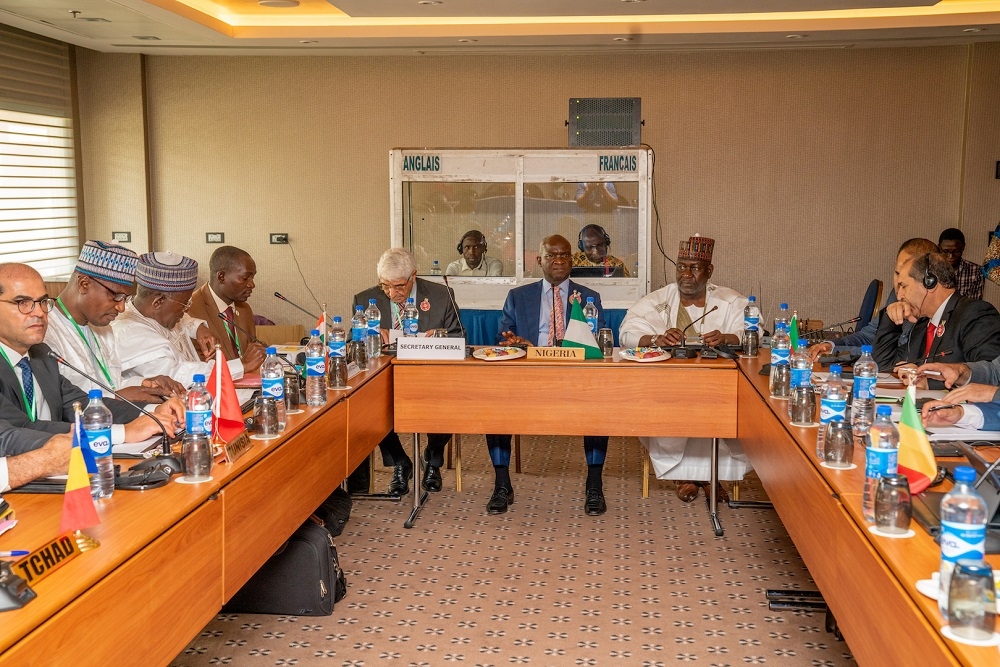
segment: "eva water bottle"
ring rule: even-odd
[[[262,383],[262,394],[266,397],[271,397],[275,400],[279,431],[284,430],[286,423],[286,409],[284,395],[284,368],[277,356],[277,349],[272,346],[266,349],[267,356],[260,368]]]
[[[364,313],[366,321],[366,336],[365,340],[367,359],[378,358],[381,354],[382,341],[380,324],[381,320],[381,315],[376,303],[376,299],[369,299],[369,304]]]
[[[327,399],[326,382],[326,364],[324,343],[320,340],[319,330],[315,329],[310,332],[311,337],[305,349],[306,373],[306,399],[307,405],[315,407],[324,405]]]
[[[89,393],[89,402],[83,413],[83,427],[88,440],[88,446],[94,457],[97,465],[97,473],[90,475],[91,492],[93,498],[110,498],[113,494],[115,487],[115,478],[112,453],[111,428],[113,421],[111,412],[104,404],[102,399],[103,394],[101,389],[92,389]]]
[[[865,484],[863,491],[862,503],[863,517],[870,523],[875,523],[875,497],[880,477],[898,474],[898,464],[899,433],[891,419],[891,408],[887,404],[878,407],[876,418],[870,426],[866,440]]]
[[[193,378],[193,384],[186,394],[185,403],[185,429],[187,433],[211,435],[212,429],[212,396],[205,386],[206,379],[203,374],[195,374]]]
[[[760,337],[759,334],[760,310],[756,303],[756,297],[752,295],[748,297],[749,302],[744,311],[744,329],[742,339],[742,355],[749,357],[756,357],[758,353]]]
[[[838,364],[831,364],[829,371],[829,376],[820,401],[820,424],[817,435],[817,456],[820,462],[826,461],[824,447],[826,426],[832,421],[846,421],[846,406],[848,391],[841,378],[842,366]]]
[[[402,312],[403,335],[409,337],[414,337],[418,335],[418,312],[413,297],[407,298],[407,300]]]
[[[979,560],[984,559],[987,515],[987,504],[974,487],[977,472],[970,466],[957,466],[954,471],[955,486],[942,498],[940,506],[941,532],[940,538],[941,550],[938,603],[942,616],[947,619],[949,592],[951,576],[957,561],[966,559]]]
[[[598,324],[598,309],[594,303],[594,297],[587,297],[586,304],[583,309],[583,314],[592,332],[596,337]]]

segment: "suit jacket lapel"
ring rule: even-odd
[[[32,355],[29,362],[36,382],[48,406],[53,420],[58,421],[62,412],[63,404],[58,371],[53,377],[44,359]]]
[[[960,297],[956,291],[949,300],[942,314],[941,321],[937,328],[928,356],[933,357],[939,350],[944,340],[953,341],[953,336],[949,335],[951,330],[949,324]]]

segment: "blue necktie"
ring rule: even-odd
[[[29,362],[27,358],[23,358],[16,364],[22,371],[22,386],[27,410],[31,410],[34,404],[34,387],[33,376]]]

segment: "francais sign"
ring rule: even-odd
[[[401,337],[397,339],[397,358],[403,360],[463,360],[466,355],[466,341],[462,338],[441,338],[417,336],[419,337]]]

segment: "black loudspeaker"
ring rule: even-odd
[[[589,229],[597,230],[603,235],[604,241],[608,248],[610,248],[611,242],[611,238],[603,227],[596,225],[588,225],[581,229],[578,235],[578,248],[580,251],[584,251],[584,245],[582,241],[583,232]]]
[[[924,274],[922,279],[922,283],[926,290],[930,290],[934,288],[938,283],[938,277],[929,270],[929,257],[928,259],[928,263],[925,269]]]
[[[569,102],[568,145],[572,147],[605,146],[610,147],[640,146],[641,142],[641,98],[571,98]]]

